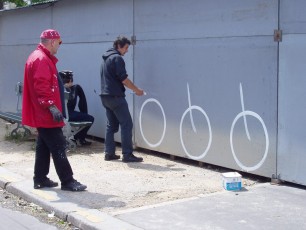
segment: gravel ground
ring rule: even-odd
[[[169,155],[148,151],[139,150],[135,151],[135,155],[143,157],[144,163],[138,163],[124,164],[121,160],[108,162],[104,160],[103,143],[96,141],[89,147],[87,148],[80,147],[75,151],[67,153],[74,172],[75,178],[82,183],[86,184],[88,188],[85,196],[73,193],[70,194],[71,198],[81,205],[100,210],[111,215],[115,215],[132,209],[195,196],[222,191],[221,175],[219,174],[230,170],[219,167],[204,164],[200,166],[198,162],[176,157],[175,159],[169,157]],[[33,171],[35,152],[33,149],[34,144],[34,140],[22,141],[18,140],[16,141],[5,138],[9,132],[13,127],[0,119],[0,166],[29,179],[33,178]],[[0,191],[11,198],[3,199],[6,202],[13,199],[12,205],[17,207],[23,209],[28,209],[31,215],[38,214],[38,216],[48,216],[37,206],[21,201],[19,202],[25,205],[18,206],[19,199],[6,193],[5,191]],[[247,174],[243,176],[243,186],[250,186],[267,181],[265,179]],[[52,162],[49,175],[52,180],[59,181]],[[66,223],[63,229],[71,229],[70,225]],[[59,219],[53,223],[62,223]],[[120,147],[117,152],[121,156]],[[49,222],[49,217],[45,219]]]
[[[24,214],[27,214],[34,217],[39,220],[39,221],[56,227],[60,230],[77,230],[79,229],[75,227],[71,225],[71,224],[60,219],[50,213],[48,213],[38,206],[33,203],[30,203],[0,188],[0,206],[7,209],[20,212]]]

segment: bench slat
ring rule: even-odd
[[[21,123],[22,117],[21,119],[21,114],[17,113],[5,112],[0,112],[0,118],[1,118],[12,123]]]

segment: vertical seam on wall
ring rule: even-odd
[[[276,125],[277,123],[276,130],[276,174],[276,178],[278,178],[278,166],[279,142],[279,72],[280,66],[279,68],[280,58],[280,41],[278,41],[277,44],[277,86],[276,90],[277,92],[276,98],[277,102],[276,117]],[[281,4],[280,0],[278,0],[278,22],[278,30],[280,30],[280,4]]]
[[[133,123],[134,121],[133,130],[133,142],[135,146],[136,144],[135,140],[136,140],[135,134],[136,135],[135,125],[136,119],[135,121],[136,115],[135,117],[136,112],[135,105],[135,97],[133,94],[133,101],[132,99],[133,105],[132,109],[133,113]],[[135,0],[132,0],[132,36],[135,36]],[[134,84],[136,79],[135,74],[135,45],[137,44],[134,44],[133,47],[132,64],[133,83],[134,81]]]
[[[53,18],[54,14],[54,5],[51,5],[51,28],[54,28],[54,16]]]

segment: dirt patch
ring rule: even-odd
[[[199,166],[198,162],[188,160],[180,158],[170,159],[169,155],[147,151],[135,151],[135,155],[143,157],[145,162],[124,164],[121,160],[115,161],[104,161],[103,143],[94,140],[92,145],[86,148],[80,147],[75,151],[68,153],[69,160],[72,166],[76,179],[88,186],[88,190],[85,195],[71,194],[75,201],[92,208],[98,209],[109,214],[114,214],[128,209],[157,204],[164,202],[187,198],[203,194],[218,192],[223,190],[221,182],[221,173],[229,170],[209,165]],[[17,141],[17,142],[5,140],[5,136],[12,129],[12,125],[8,125],[1,120],[0,125],[0,165],[9,170],[32,180],[35,153],[34,148],[34,140],[28,141]],[[244,186],[251,186],[261,182],[261,178],[243,176],[243,182]],[[52,162],[49,175],[52,180],[59,181],[55,172],[53,163]],[[121,151],[119,147],[117,153],[121,156]]]
[[[7,191],[0,188],[0,206],[4,208],[8,209],[32,216],[36,218],[41,222],[57,227],[60,230],[77,230],[80,229],[75,227],[69,223],[58,218],[52,213],[48,213],[36,204],[28,202],[19,197],[7,192]]]

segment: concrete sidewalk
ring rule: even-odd
[[[267,183],[244,189],[238,192],[231,192],[227,191],[198,196],[186,199],[163,203],[156,205],[130,209],[115,213],[111,216],[100,211],[86,206],[86,200],[96,198],[98,203],[103,194],[94,196],[88,192],[75,193],[59,190],[61,188],[37,190],[33,190],[33,181],[11,172],[0,166],[0,186],[10,192],[42,207],[49,212],[55,211],[55,215],[70,222],[77,227],[84,230],[100,229],[107,230],[131,230],[142,229],[147,230],[160,229],[171,230],[169,229],[181,230],[216,229],[220,230],[245,229],[306,229],[306,192],[304,188],[285,186],[271,185]]]

